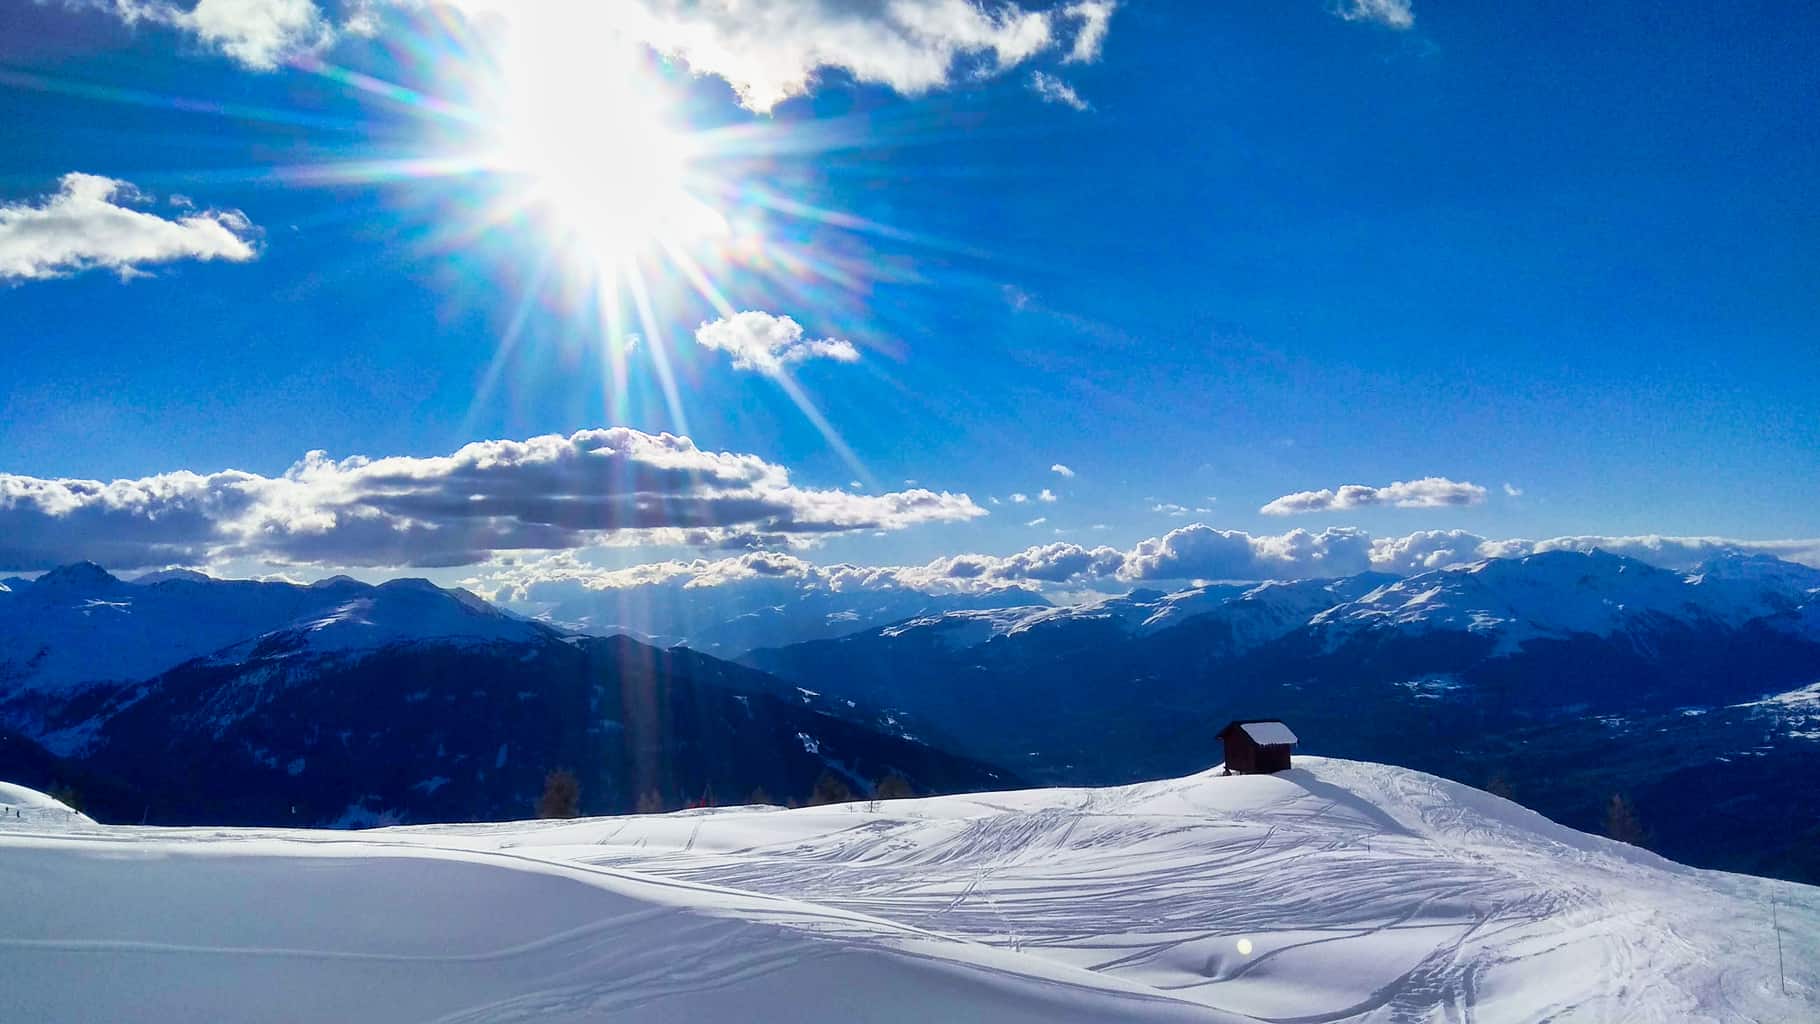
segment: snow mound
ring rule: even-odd
[[[54,828],[76,825],[94,825],[94,821],[56,798],[30,788],[0,781],[0,830],[49,826]]]
[[[383,829],[354,837],[295,831],[112,828],[75,833],[0,832],[0,888],[14,904],[0,919],[0,994],[24,1020],[651,1021],[1328,1021],[1813,1020],[1820,1011],[1820,889],[1693,869],[1555,825],[1506,801],[1419,772],[1305,756],[1277,776],[1201,776],[1108,789],[1055,789],[801,809],[735,808],[604,819]],[[1776,940],[1790,953],[1778,975]]]

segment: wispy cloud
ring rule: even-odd
[[[789,316],[780,316],[761,311],[750,310],[699,325],[695,333],[695,340],[704,347],[729,353],[734,368],[777,374],[787,365],[814,359],[828,359],[849,364],[859,360],[859,352],[849,341],[835,338],[805,339],[803,327]]]
[[[1441,508],[1482,504],[1486,497],[1486,488],[1467,482],[1458,482],[1442,477],[1433,476],[1411,481],[1398,481],[1386,486],[1346,485],[1333,489],[1297,492],[1279,497],[1261,507],[1260,512],[1266,515],[1279,516],[1380,506],[1403,508]]]
[[[1517,487],[1509,482],[1505,482],[1502,486],[1504,493],[1510,497],[1521,497],[1524,493],[1523,489]]]
[[[1080,0],[1062,9],[1063,18],[1079,20],[1079,26],[1068,54],[1064,59],[1064,63],[1091,63],[1098,60],[1109,29],[1111,17],[1117,6],[1115,0]]]
[[[1050,471],[1059,475],[1066,479],[1072,479],[1076,477],[1076,472],[1068,466],[1057,462],[1050,467]]]
[[[151,202],[127,182],[93,174],[71,173],[60,178],[58,191],[36,200],[0,205],[0,280],[34,280],[59,277],[101,267],[127,277],[143,274],[146,266],[189,260],[247,261],[256,258],[255,229],[245,216],[236,211],[203,211],[168,220],[133,204]]]
[[[1048,522],[1047,517],[1038,517],[1029,521],[1024,524],[1028,527],[1035,527],[1040,526]]]
[[[1030,78],[1030,86],[1045,102],[1065,105],[1077,111],[1087,111],[1092,107],[1070,84],[1058,77],[1039,70],[1033,72]]]
[[[1415,24],[1412,0],[1339,0],[1335,12],[1342,18],[1349,21],[1361,21],[1374,23],[1398,30],[1407,30]]]

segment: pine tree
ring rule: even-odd
[[[1485,785],[1485,790],[1491,794],[1509,800],[1514,798],[1514,788],[1505,775],[1501,772],[1496,772]]]
[[[1605,833],[1609,838],[1632,845],[1643,846],[1646,841],[1646,833],[1637,815],[1634,807],[1622,794],[1614,793],[1608,802],[1605,819]]]
[[[893,800],[915,797],[915,792],[908,780],[900,773],[893,771],[878,782],[874,788],[873,796],[875,800]]]
[[[659,790],[651,789],[640,795],[637,801],[636,808],[637,813],[644,814],[662,813],[665,809],[665,801]]]
[[[545,786],[537,804],[537,814],[540,819],[562,819],[578,817],[580,792],[579,779],[569,770],[556,770],[546,776]]]
[[[851,802],[855,798],[849,786],[841,779],[825,769],[815,782],[808,800],[808,805],[813,806]]]

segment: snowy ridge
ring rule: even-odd
[[[555,634],[502,612],[465,591],[443,590],[421,580],[396,580],[376,587],[340,576],[305,587],[287,583],[215,580],[194,572],[163,572],[128,583],[88,562],[51,571],[0,600],[0,698],[21,694],[68,692],[88,684],[135,682],[153,677],[185,662],[276,634],[296,633],[307,647],[324,650],[371,648],[404,639],[467,638],[486,642]]]
[[[1793,611],[1812,596],[1806,588],[1807,576],[1820,577],[1820,572],[1781,562],[1782,571],[1769,571],[1751,558],[1715,559],[1694,574],[1681,574],[1599,551],[1586,553],[1558,551],[1512,559],[1490,559],[1459,568],[1432,571],[1381,586],[1360,597],[1318,613],[1311,622],[1328,630],[1330,643],[1366,629],[1451,630],[1497,636],[1501,652],[1515,650],[1527,639],[1579,635],[1607,636],[1674,622],[1735,629],[1754,619]]]
[[[0,829],[0,890],[27,896],[0,923],[0,988],[24,1019],[52,1022],[96,1019],[686,1021],[1274,1021],[1801,1020],[1820,1014],[1820,964],[1797,952],[1778,977],[1767,899],[1776,898],[1779,938],[1790,951],[1820,949],[1820,889],[1685,868],[1636,850],[1559,827],[1506,801],[1420,773],[1356,762],[1300,757],[1296,770],[1276,776],[1199,776],[1109,789],[1057,789],[803,809],[738,808],[580,821],[387,829],[351,837],[291,830]]]

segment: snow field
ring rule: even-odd
[[[1206,775],[1111,789],[1055,789],[801,809],[738,808],[580,821],[428,826],[345,833],[269,830],[112,828],[66,819],[0,825],[0,886],[16,912],[0,917],[0,989],[22,1020],[737,1021],[1534,1021],[1538,1020],[1793,1021],[1820,1019],[1820,889],[1687,868],[1558,826],[1505,801],[1421,773],[1355,762],[1298,757],[1296,771],[1268,777]],[[1786,980],[1779,977],[1768,903],[1776,898]]]

